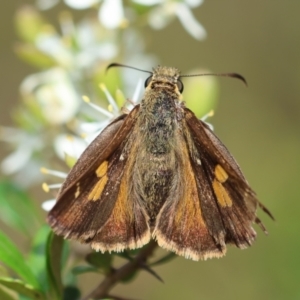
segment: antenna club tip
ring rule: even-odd
[[[105,73],[107,73],[109,69],[113,67],[122,66],[121,64],[117,63],[113,63],[109,64],[106,68]]]
[[[245,78],[241,75],[237,73],[231,73],[231,75],[230,73],[231,77],[239,79],[242,81],[243,81],[243,82],[248,88],[248,84]]]

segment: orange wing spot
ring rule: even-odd
[[[218,164],[215,169],[215,175],[217,179],[220,183],[224,183],[228,178],[228,175],[224,169]]]
[[[108,165],[108,161],[105,161],[97,168],[96,173],[97,177],[102,177],[107,173]]]
[[[89,194],[88,196],[88,200],[92,200],[95,201],[99,200],[105,186],[108,180],[108,177],[105,175],[97,182],[93,189]]]
[[[218,203],[223,207],[231,207],[232,205],[232,201],[230,197],[227,192],[223,186],[219,181],[215,180],[213,182],[213,189],[215,194],[217,198]]]

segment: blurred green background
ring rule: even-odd
[[[270,233],[267,237],[257,227],[258,237],[256,243],[249,249],[243,251],[230,247],[226,258],[209,260],[204,262],[195,262],[179,258],[161,267],[157,267],[156,271],[163,277],[165,284],[160,283],[146,273],[142,273],[134,282],[128,285],[118,285],[112,293],[127,296],[134,299],[224,299],[300,299],[300,182],[299,178],[300,164],[300,54],[300,1],[269,0],[261,1],[206,1],[193,12],[208,32],[208,38],[200,43],[186,33],[177,20],[160,32],[144,28],[143,34],[147,43],[147,51],[155,54],[163,65],[176,66],[185,73],[190,69],[199,67],[209,69],[215,72],[238,72],[245,76],[249,84],[248,88],[236,81],[223,78],[219,80],[221,86],[219,103],[214,117],[210,120],[214,125],[215,131],[236,158],[251,185],[258,195],[260,200],[269,208],[276,218],[275,223],[260,211],[259,215]],[[1,125],[11,125],[10,112],[19,99],[19,86],[22,79],[35,70],[19,60],[12,51],[13,45],[17,40],[13,25],[13,16],[17,8],[26,1],[2,1],[0,13],[1,30],[0,41],[0,63],[1,67],[0,110]],[[57,9],[47,13],[47,17],[55,23],[57,16]],[[94,284],[98,282],[97,277],[93,276]]]

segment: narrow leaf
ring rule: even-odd
[[[51,300],[58,300],[62,299],[63,289],[61,278],[61,269],[62,263],[61,263],[63,247],[63,242],[64,242],[63,238],[56,235],[52,232],[50,232],[47,242],[47,251],[46,256],[47,262],[47,271],[50,290]]]
[[[45,225],[37,232],[37,233],[34,238],[30,253],[29,254],[27,261],[33,273],[39,282],[41,288],[44,292],[48,291],[49,287],[47,275],[46,262],[46,257],[45,255],[46,251],[47,239],[50,232],[50,230],[49,226]]]
[[[121,282],[124,283],[128,283],[132,281],[137,275],[139,271],[138,269],[136,270],[134,270],[129,274],[121,279]]]
[[[92,252],[86,256],[86,261],[93,266],[97,267],[99,269],[104,271],[105,272],[109,272],[111,269],[113,257],[114,256],[108,253]]]
[[[31,232],[35,231],[39,223],[38,218],[38,213],[36,208],[33,203],[32,199],[29,197],[27,193],[18,187],[13,183],[5,180],[0,182],[0,217],[8,226],[18,230],[19,231],[28,236],[30,236]]]
[[[26,282],[34,287],[38,289],[39,285],[37,280],[26,263],[25,264],[24,258],[17,248],[5,234],[0,231],[0,261],[2,262],[11,269]]]
[[[38,290],[33,287],[34,286],[29,285],[18,279],[6,278],[0,278],[0,284],[22,295],[29,297],[29,299],[36,300],[40,300],[45,299],[44,295]]]
[[[75,275],[84,274],[84,273],[93,272],[99,272],[99,269],[93,266],[77,266],[73,268],[71,272]]]
[[[172,253],[169,253],[165,256],[147,265],[151,266],[154,266],[169,262],[170,261],[177,257],[177,255],[176,254],[171,252]]]

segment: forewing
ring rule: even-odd
[[[149,232],[146,214],[135,199],[129,195],[129,190],[126,186],[132,165],[132,156],[135,148],[135,124],[140,106],[136,106],[132,112],[127,116],[119,118],[108,126],[89,146],[72,169],[59,193],[57,203],[48,215],[48,222],[56,233],[65,237],[76,239],[84,242],[91,243],[93,247],[103,251],[107,250],[118,251],[127,248],[133,248],[147,242],[146,237]],[[111,230],[112,222],[116,228]]]
[[[204,122],[200,121],[196,117],[190,110],[186,109],[185,114],[187,129],[186,139],[194,150],[190,151],[190,155],[192,162],[194,173],[197,179],[197,185],[200,195],[205,186],[209,191],[209,195],[204,202],[201,198],[200,203],[203,213],[205,221],[210,232],[217,242],[219,236],[225,236],[225,243],[231,243],[240,248],[245,248],[249,246],[255,238],[256,234],[251,224],[255,222],[264,228],[261,222],[256,216],[256,209],[259,203],[254,192],[248,184],[237,163],[227,149]],[[198,164],[193,153],[199,156],[200,164]]]

